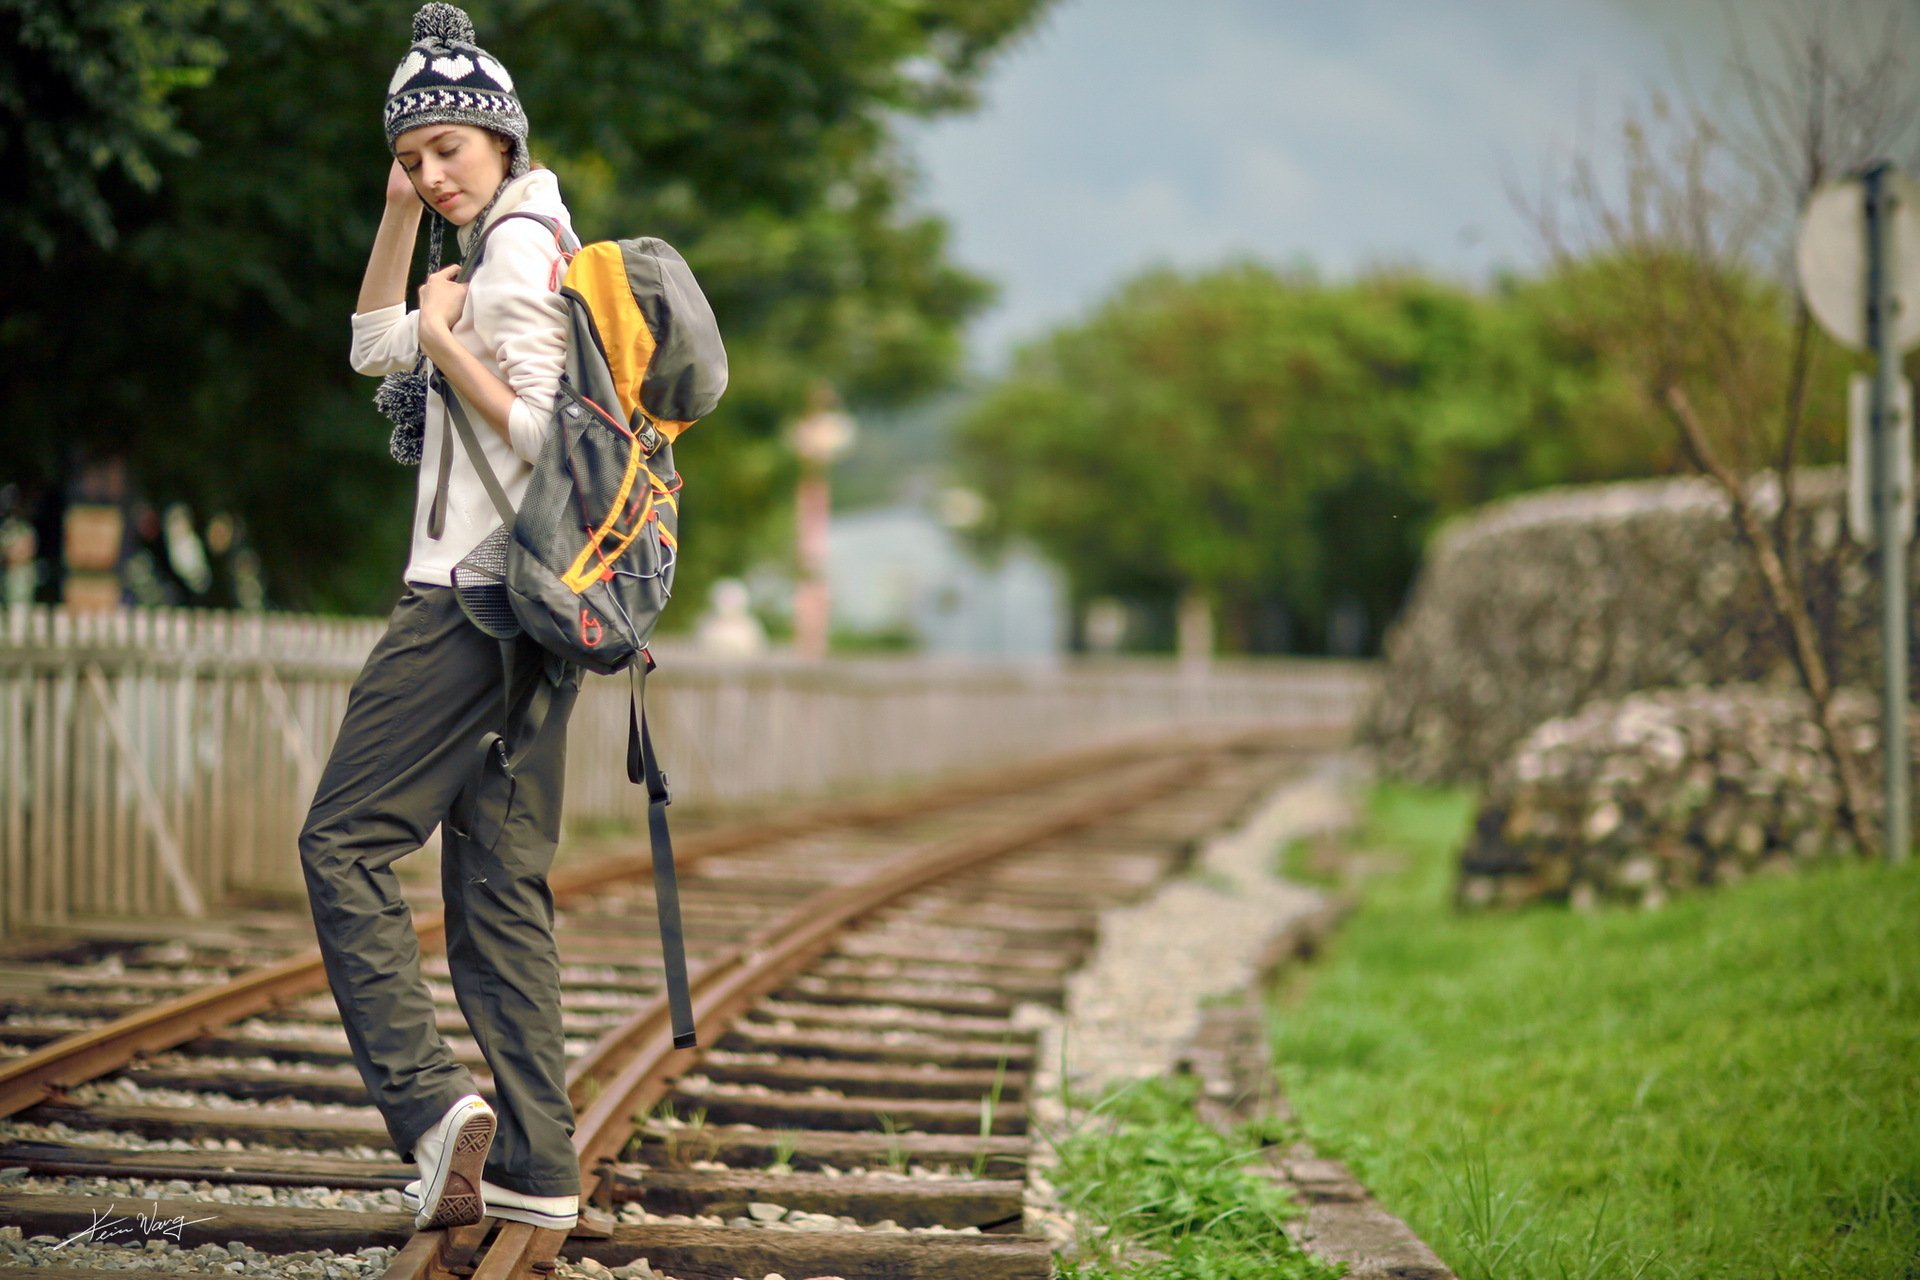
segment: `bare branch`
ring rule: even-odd
[[[1778,617],[1786,622],[1790,635],[1792,653],[1814,705],[1816,715],[1841,784],[1843,815],[1862,854],[1873,850],[1877,843],[1866,819],[1865,793],[1855,762],[1833,709],[1831,681],[1805,598],[1790,589],[1782,564],[1747,496],[1740,479],[1715,456],[1685,391],[1677,385],[1668,387],[1665,398],[1669,410],[1695,458],[1721,486],[1732,506],[1734,519],[1758,563],[1766,589]]]
[[[1787,394],[1783,411],[1783,427],[1779,453],[1775,465],[1781,484],[1781,503],[1776,522],[1775,541],[1783,551],[1788,584],[1797,598],[1804,598],[1804,581],[1799,546],[1794,485],[1796,459],[1812,363],[1812,337],[1811,314],[1803,298],[1796,298],[1793,347]]]

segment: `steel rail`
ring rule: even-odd
[[[690,978],[696,1017],[710,1044],[760,997],[774,990],[829,949],[850,924],[922,888],[1010,853],[1142,806],[1195,777],[1196,762],[1190,757],[1133,764],[1094,795],[1056,804],[1040,814],[1007,821],[990,830],[951,838],[892,860],[859,881],[818,892],[726,954],[706,962]],[[624,1023],[607,1033],[569,1069],[569,1093],[579,1111],[574,1141],[583,1173],[582,1209],[601,1198],[615,1160],[630,1136],[634,1117],[657,1103],[698,1051],[674,1049],[665,996],[652,998]],[[482,1257],[477,1253],[489,1224],[418,1233],[394,1258],[382,1280],[429,1280],[455,1266],[475,1280],[522,1280],[536,1261],[551,1259],[570,1233],[503,1220]]]
[[[124,1066],[144,1054],[161,1052],[256,1014],[268,1012],[328,988],[320,951],[313,949],[212,986],[180,996],[49,1043],[21,1057],[0,1063],[0,1118],[10,1116]],[[1141,744],[1079,752],[1025,765],[1004,766],[915,789],[907,794],[839,804],[823,803],[689,835],[681,840],[678,860],[683,869],[702,860],[832,828],[870,826],[930,815],[1012,790],[1034,789],[1117,765],[1142,753]],[[651,878],[651,862],[644,855],[603,858],[552,876],[549,887],[559,902],[601,891],[609,885]],[[423,956],[444,948],[444,913],[436,911],[414,917]]]

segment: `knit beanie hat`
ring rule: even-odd
[[[515,138],[523,154],[529,125],[507,70],[497,60],[477,45],[475,30],[466,12],[450,3],[428,3],[413,18],[413,43],[391,78],[383,115],[389,147],[400,134],[427,124],[454,123],[474,125]]]
[[[505,66],[479,46],[470,17],[456,5],[430,2],[418,10],[413,19],[413,42],[390,81],[382,118],[390,151],[401,133],[427,125],[452,123],[476,126],[510,138],[509,168],[501,187],[529,171],[528,121]],[[418,464],[423,444],[427,388],[423,356],[411,373],[388,375],[375,395],[375,406],[395,423],[389,444],[396,461]],[[427,274],[439,270],[446,219],[431,210]],[[498,190],[472,222],[475,232],[483,225],[499,194]]]

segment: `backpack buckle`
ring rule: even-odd
[[[650,794],[650,798],[653,802],[662,806],[669,806],[672,802],[668,772],[664,770],[658,770],[660,785],[658,795]]]

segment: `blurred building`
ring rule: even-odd
[[[832,514],[828,554],[832,625],[837,635],[849,638],[896,639],[931,655],[1041,657],[1064,652],[1068,643],[1068,596],[1064,575],[1032,551],[1018,546],[991,560],[979,560],[965,548],[950,523],[916,502]]]

